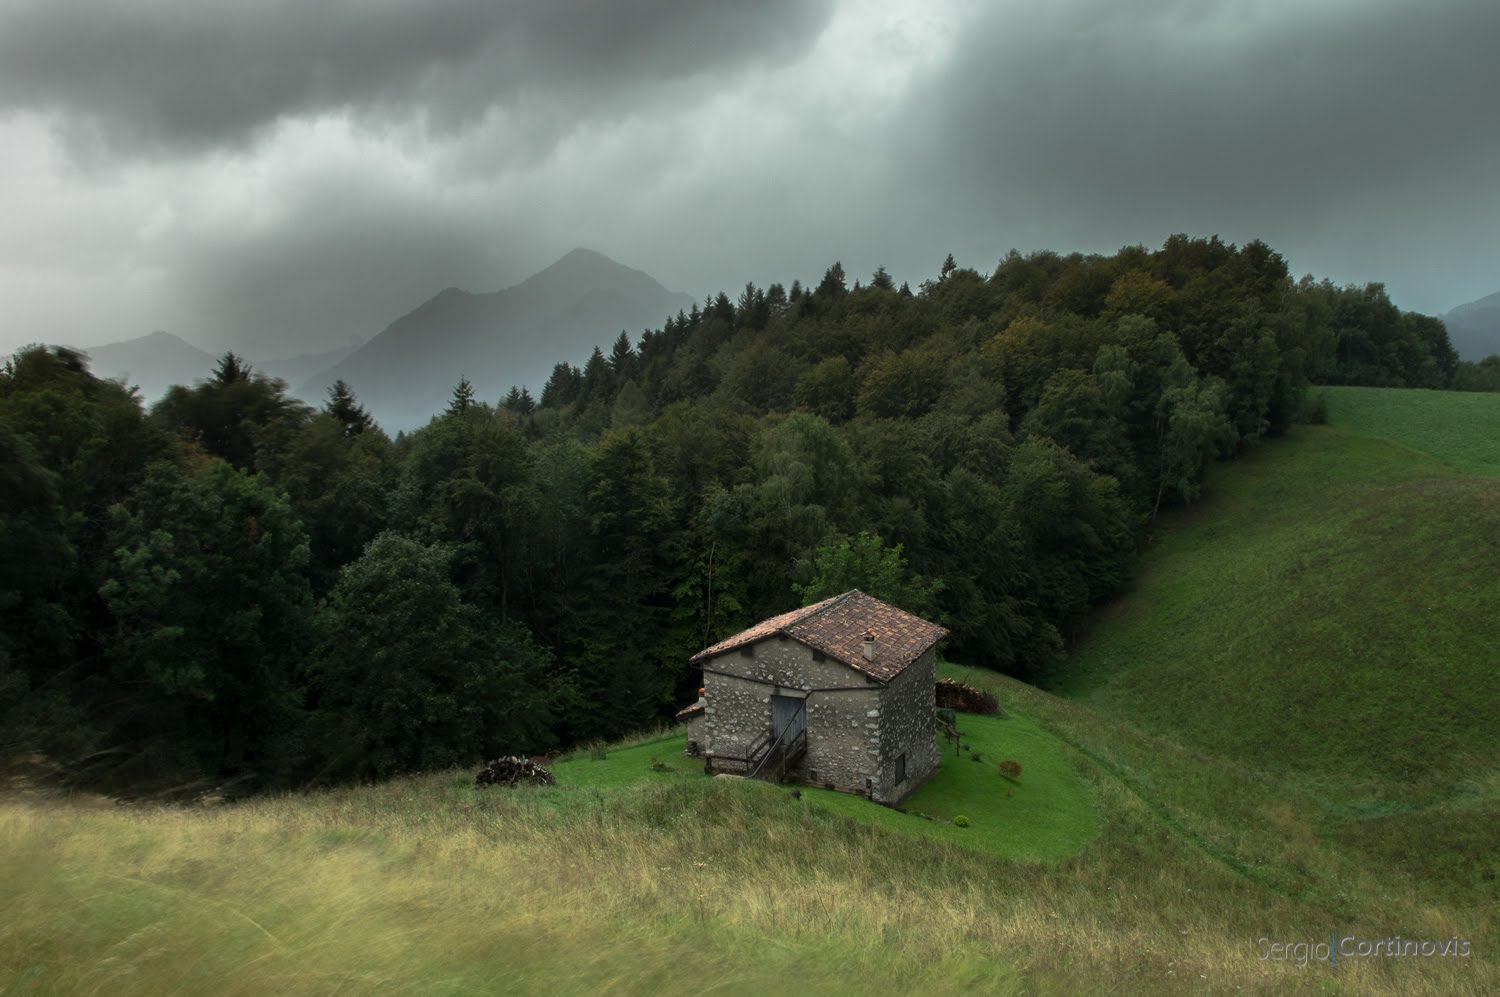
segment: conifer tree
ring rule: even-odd
[[[829,267],[816,290],[816,294],[822,297],[839,298],[848,293],[845,274],[842,264],[836,261],[833,265]]]
[[[350,438],[359,434],[374,424],[373,420],[358,402],[355,394],[346,382],[340,379],[329,388],[328,398],[323,411],[337,419],[342,427],[344,436]]]
[[[450,402],[446,411],[450,415],[460,415],[468,411],[472,404],[475,394],[472,384],[465,377],[461,377],[459,382],[454,388]]]
[[[638,354],[633,348],[628,334],[623,330],[615,341],[608,359],[614,383],[622,384],[634,375],[638,359]]]

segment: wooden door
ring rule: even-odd
[[[773,695],[771,699],[773,740],[780,739],[783,744],[789,743],[797,736],[805,731],[806,721],[805,700],[801,698]]]

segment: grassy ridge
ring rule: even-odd
[[[1418,389],[1339,387],[1318,389],[1327,399],[1330,423],[1357,435],[1387,439],[1433,457],[1453,467],[1480,474],[1500,475],[1500,394],[1476,392],[1453,392]]]
[[[1354,813],[1390,812],[1465,795],[1488,797],[1500,763],[1500,698],[1492,693],[1496,649],[1500,640],[1500,478],[1454,475],[1449,467],[1402,446],[1331,427],[1310,427],[1215,470],[1203,508],[1166,521],[1129,592],[1102,613],[1057,679],[1057,688],[1104,713],[1305,786]]]

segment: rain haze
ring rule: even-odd
[[[231,347],[259,358],[335,348],[369,336],[448,285],[482,292],[515,284],[577,246],[590,247],[694,297],[755,282],[814,280],[836,259],[856,278],[884,264],[899,281],[931,277],[945,254],[987,272],[1008,249],[1111,252],[1125,244],[1157,245],[1172,232],[1269,242],[1295,270],[1343,282],[1383,281],[1400,307],[1435,314],[1497,290],[1500,156],[1500,5],[1479,2],[1151,3],[786,2],[728,3],[263,2],[230,4],[188,0],[70,3],[0,0],[0,338],[0,351],[38,340],[88,347],[166,329],[210,351]]]

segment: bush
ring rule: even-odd
[[[971,761],[978,762],[982,760],[982,752],[973,752],[971,756]]]
[[[970,825],[970,821],[968,817],[963,815],[959,815],[954,818],[954,826],[963,827],[967,827]]]
[[[997,767],[1000,775],[1011,780],[1017,780],[1022,770],[1021,765],[1013,759],[1007,759],[1000,762]]]

